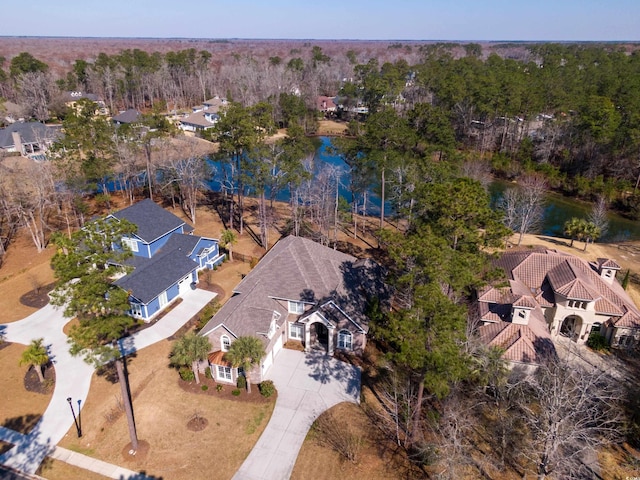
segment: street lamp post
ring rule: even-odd
[[[78,439],[82,436],[81,425],[79,422],[78,418],[79,418],[80,414],[80,406],[81,400],[78,400],[78,417],[77,419],[72,403],[72,398],[68,396],[67,401],[69,404],[73,417],[77,432]]]

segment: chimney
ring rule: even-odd
[[[24,153],[21,136],[19,132],[12,132],[12,137],[14,144],[14,150],[20,152],[21,155],[24,155]]]

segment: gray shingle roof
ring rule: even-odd
[[[141,116],[140,112],[134,109],[129,109],[111,118],[115,122],[131,124],[140,121]]]
[[[197,268],[197,264],[186,256],[185,253],[178,250],[171,250],[164,253],[158,253],[152,258],[141,264],[131,273],[117,280],[115,284],[127,291],[134,297],[144,303],[148,303],[162,292],[192,271]]]
[[[367,296],[380,295],[383,301],[385,294],[381,270],[374,262],[362,261],[351,256],[300,237],[289,236],[279,241],[241,282],[234,291],[236,295],[229,299],[219,311],[202,330],[205,335],[218,325],[223,324],[237,335],[253,335],[267,330],[274,310],[286,318],[287,312],[276,299],[316,303],[331,299],[355,322],[366,332],[366,319],[363,313]]]
[[[178,217],[162,208],[149,199],[145,199],[131,206],[117,212],[112,213],[112,216],[118,219],[125,219],[137,225],[138,229],[136,235],[148,244],[160,237],[186,223]]]
[[[59,137],[61,134],[60,128],[51,127],[39,122],[16,122],[5,128],[0,129],[0,148],[8,148],[14,146],[14,141],[12,133],[16,132],[20,134],[23,143],[34,143],[46,140],[52,141]]]

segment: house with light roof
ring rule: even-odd
[[[233,295],[200,331],[200,335],[208,337],[213,347],[208,358],[213,377],[219,382],[235,383],[240,372],[225,359],[225,353],[236,339],[243,336],[256,336],[264,344],[265,354],[250,376],[253,382],[260,383],[270,368],[275,358],[288,340],[297,343],[305,350],[320,350],[331,356],[338,351],[359,354],[365,349],[368,330],[368,320],[365,314],[367,303],[372,297],[378,297],[383,305],[388,296],[381,269],[375,262],[357,258],[301,237],[289,236],[277,242],[233,291]]]
[[[494,264],[506,273],[508,284],[503,286],[488,286],[478,292],[477,308],[480,325],[477,330],[481,340],[489,346],[495,346],[504,350],[504,357],[513,363],[538,364],[554,351],[553,342],[559,335],[579,344],[585,344],[591,334],[602,334],[613,348],[633,348],[640,342],[640,311],[616,279],[616,273],[622,268],[612,259],[599,259],[595,262],[589,262],[569,254],[547,249],[541,250],[511,251],[504,253]]]

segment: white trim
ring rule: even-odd
[[[122,245],[129,249],[132,252],[139,252],[138,242],[136,239],[129,237],[123,237],[121,240]]]
[[[221,349],[224,353],[228,351],[231,344],[231,339],[226,335],[222,335],[220,338]],[[225,341],[226,338],[226,343]]]
[[[302,315],[305,311],[305,303],[300,301],[290,300],[288,300],[288,313],[299,315]],[[294,307],[292,310],[292,306]]]
[[[348,315],[337,305],[332,301],[334,300],[330,300],[324,304],[319,308],[321,308],[330,303],[331,304],[337,309],[350,321],[359,329],[361,333],[366,333],[366,331],[356,322]]]
[[[289,338],[299,340],[303,340],[304,338],[305,329],[303,324],[300,324],[296,322],[288,322],[289,324]],[[292,327],[294,327],[299,331],[300,335],[301,336],[296,336],[292,335]]]
[[[338,348],[346,350],[353,350],[353,335],[349,330],[343,329],[338,332]],[[348,339],[348,342],[345,342],[344,339]]]
[[[214,327],[210,330],[205,332],[201,330],[200,334],[204,336],[208,335],[219,328],[222,327],[230,334],[235,338],[237,339],[238,337],[234,332],[227,327],[226,327],[224,323],[221,323]]]
[[[220,365],[214,365],[216,372],[216,379],[221,381],[233,383],[233,374],[232,367]],[[221,374],[222,371],[222,376]],[[228,378],[227,376],[228,373]]]

